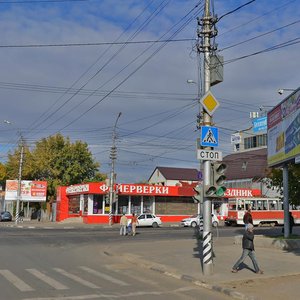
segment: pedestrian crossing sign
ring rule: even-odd
[[[218,139],[219,141],[218,132],[218,128],[209,126],[201,126],[201,132],[200,145],[206,147],[217,147],[219,144]]]

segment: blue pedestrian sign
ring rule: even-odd
[[[200,145],[206,147],[216,147],[219,145],[218,128],[209,126],[201,126],[201,132]]]

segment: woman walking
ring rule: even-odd
[[[132,216],[132,223],[131,221],[132,227],[132,235],[135,236],[136,232],[136,227],[138,223],[138,219],[136,215],[133,213]]]

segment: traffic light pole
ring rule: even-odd
[[[211,209],[212,205],[210,199],[204,196],[203,203],[203,267],[203,271],[204,275],[213,275],[213,258],[212,235],[212,230]],[[209,0],[205,0],[205,4],[203,22],[203,46],[202,44],[204,55],[204,95],[210,90],[210,44],[211,24],[211,20]],[[211,164],[209,160],[203,161],[203,176],[204,174],[203,185],[208,187],[211,183]],[[212,121],[210,116],[203,108],[203,126],[210,126]],[[205,147],[204,150],[210,150],[212,147]]]

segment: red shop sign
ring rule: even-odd
[[[236,188],[227,188],[225,192],[224,197],[231,198],[239,197],[243,197],[247,198],[261,196],[261,191],[258,189],[237,188]]]

